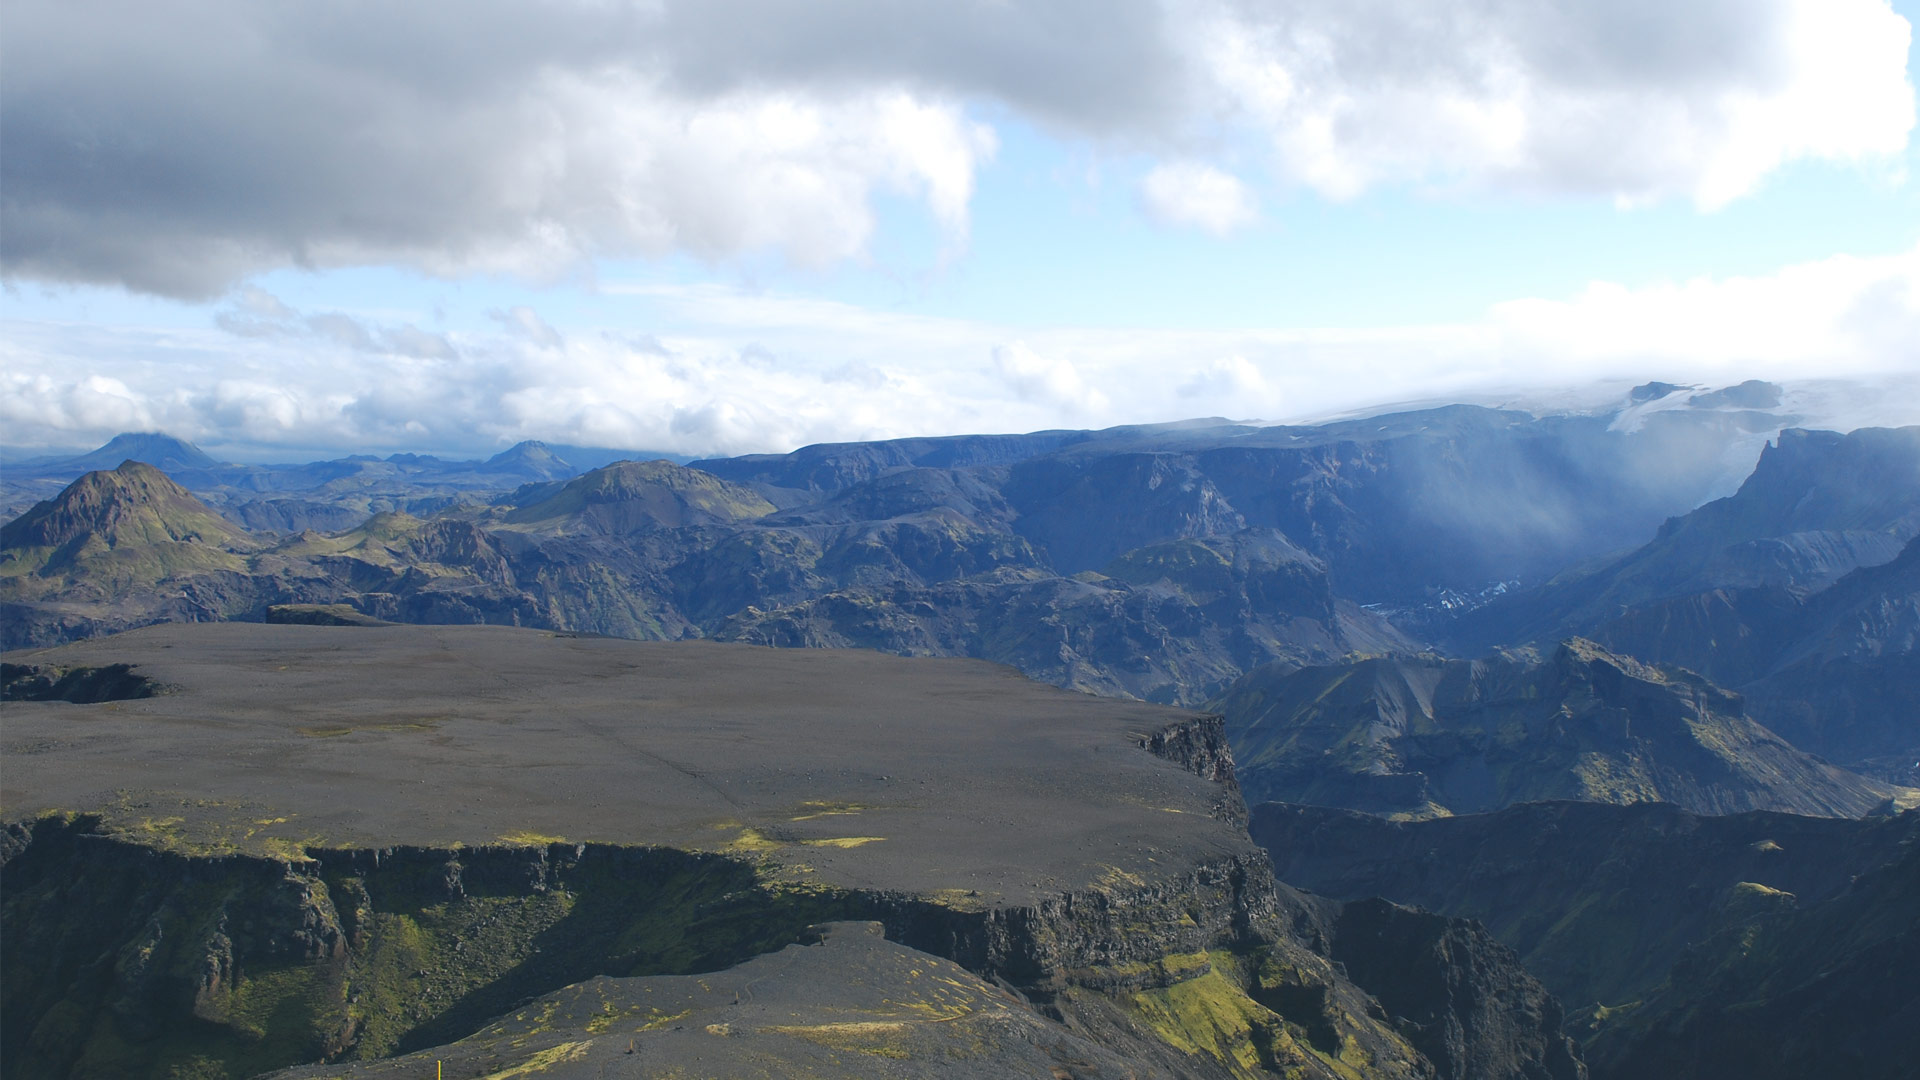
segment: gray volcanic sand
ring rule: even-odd
[[[704,975],[590,979],[535,1000],[459,1042],[392,1059],[302,1067],[273,1074],[276,1080],[409,1080],[437,1075],[453,1078],[529,1073],[551,1080],[600,1080],[604,1078],[889,1078],[1010,1076],[1096,1080],[1138,1075],[1118,1054],[1042,1020],[1015,998],[953,963],[883,940],[879,924],[837,923],[819,927],[823,941],[790,946],[724,971]]]
[[[899,658],[865,651],[787,650],[703,642],[647,643],[494,627],[335,627],[233,623],[164,625],[50,649],[7,653],[8,662],[65,668],[125,663],[170,689],[157,697],[92,704],[7,702],[1,739],[0,815],[16,821],[53,810],[103,813],[112,830],[194,848],[450,846],[552,840],[736,851],[773,860],[784,874],[827,885],[943,894],[961,904],[1020,903],[1132,874],[1151,879],[1253,848],[1241,830],[1207,815],[1222,788],[1138,748],[1137,739],[1199,713],[1058,690],[983,661]]]

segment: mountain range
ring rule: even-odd
[[[87,472],[109,470],[130,459],[157,467],[236,523],[254,531],[336,530],[350,527],[375,512],[389,511],[430,512],[466,499],[479,498],[524,483],[572,477],[610,463],[635,457],[687,460],[681,456],[523,441],[486,459],[456,460],[421,454],[362,455],[296,464],[243,464],[222,462],[189,442],[160,433],[122,433],[92,451],[75,455],[40,455],[10,460],[0,472],[0,514],[15,516]]]
[[[1904,1017],[1920,1006],[1890,965],[1912,949],[1912,826],[1920,782],[1920,428],[1820,431],[1793,427],[1775,389],[1757,381],[1712,392],[1651,382],[1606,410],[1548,415],[1462,405],[1279,428],[1224,421],[822,445],[784,454],[687,461],[527,443],[480,462],[395,454],[289,466],[230,466],[166,436],[123,436],[87,455],[8,466],[0,491],[23,511],[0,529],[0,648],[42,649],[158,623],[243,621],[382,631],[383,624],[495,624],[577,635],[990,659],[1060,688],[1215,713],[1222,741],[1176,751],[1252,805],[1252,836],[1272,856],[1297,964],[1339,966],[1343,988],[1234,954],[1226,997],[1132,999],[1124,1017],[1097,995],[1051,1006],[1087,1044],[1038,1027],[1032,1037],[1091,1063],[1150,1014],[1166,1025],[1145,1053],[1174,1076],[1358,1069],[1340,1031],[1362,1040],[1380,1075],[1576,1077],[1636,1076],[1803,1075],[1826,1066],[1815,1035],[1760,1061],[1748,1049],[1796,1017],[1847,1037],[1851,1075],[1899,1075]],[[6,693],[89,701],[140,682],[133,670],[46,670],[9,661]],[[493,1041],[458,1045],[477,1068],[535,1033],[509,1023]],[[604,988],[605,1001],[693,991],[662,982]],[[1161,1059],[1166,1038],[1217,1066]]]

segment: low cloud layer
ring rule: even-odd
[[[1850,162],[1900,152],[1915,121],[1905,64],[1911,28],[1881,0],[1711,0],[1682,4],[1596,0],[1311,0],[1281,6],[1245,0],[979,0],[923,5],[877,0],[661,0],[657,2],[458,0],[290,5],[231,0],[112,6],[73,0],[16,0],[0,40],[0,93],[7,103],[0,168],[0,263],[9,279],[118,285],[172,297],[211,298],[262,269],[396,264],[444,275],[503,271],[538,279],[588,271],[600,257],[686,253],[713,260],[766,251],[808,267],[864,257],[871,250],[880,193],[917,200],[955,251],[964,246],[974,186],[998,142],[986,119],[1003,109],[1060,137],[1147,156],[1146,204],[1164,219],[1224,233],[1248,220],[1252,198],[1207,150],[1263,162],[1263,181],[1346,199],[1379,184],[1487,187],[1643,202],[1680,197],[1714,208],[1749,191],[1781,163],[1804,158]]]
[[[1755,278],[1707,279],[1634,289],[1598,282],[1572,297],[1501,303],[1474,322],[1381,330],[1014,330],[982,323],[902,315],[828,301],[752,295],[714,286],[641,288],[664,319],[658,334],[551,325],[531,308],[497,312],[491,331],[428,335],[411,324],[345,313],[299,311],[262,292],[241,293],[214,329],[160,332],[15,322],[0,328],[0,419],[13,445],[72,446],[97,443],[118,431],[162,429],[249,457],[417,449],[487,454],[522,438],[703,454],[782,451],[810,442],[1154,422],[1204,414],[1286,421],[1399,402],[1443,400],[1533,401],[1573,385],[1663,379],[1723,386],[1749,378],[1881,380],[1890,389],[1870,399],[1821,404],[1814,414],[1830,424],[1920,423],[1920,381],[1911,346],[1920,339],[1920,246],[1896,256],[1822,259]]]

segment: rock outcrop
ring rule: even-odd
[[[1483,1077],[1525,1078],[1529,1080],[1581,1080],[1587,1072],[1572,1039],[1564,1033],[1561,1006],[1521,965],[1512,952],[1476,924],[1372,899],[1344,903],[1332,925],[1331,958],[1343,965],[1351,979],[1374,995],[1395,1020],[1396,1028],[1433,1063],[1439,1076],[1459,1080]]]

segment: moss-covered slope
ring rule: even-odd
[[[0,579],[18,599],[29,599],[62,584],[79,584],[95,594],[125,594],[150,588],[171,577],[218,570],[239,571],[247,566],[240,554],[257,546],[243,531],[225,520],[156,468],[128,460],[114,470],[89,473],[49,500],[0,528]]]

